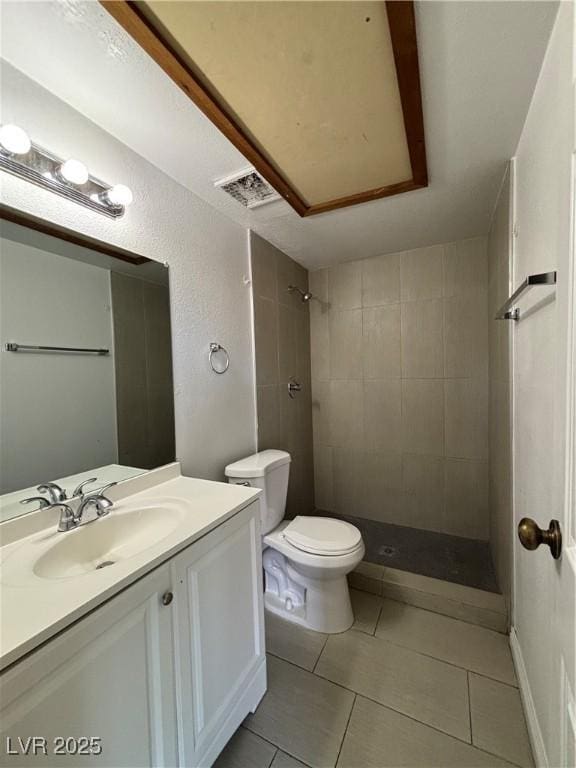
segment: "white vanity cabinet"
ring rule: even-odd
[[[107,766],[111,768],[155,766],[209,766],[249,711],[254,710],[265,690],[265,668],[258,502],[252,503],[191,545],[7,670],[0,678],[1,764],[8,766]]]
[[[254,710],[265,692],[266,683],[261,548],[258,501],[240,512],[196,544],[180,553],[171,563],[177,608],[179,614],[177,644],[179,698],[181,702],[180,765],[209,767],[249,711]]]
[[[110,767],[176,765],[177,749],[174,627],[171,615],[172,605],[164,606],[161,599],[171,588],[169,565],[164,565],[151,573],[8,670],[0,680],[2,747],[1,753],[2,764],[7,766],[66,765],[74,766],[88,764]],[[98,739],[84,748],[83,737]],[[77,746],[72,742],[60,744],[60,739],[77,739]],[[88,751],[88,755],[66,753]]]

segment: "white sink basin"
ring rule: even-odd
[[[118,513],[113,510],[105,517],[80,527],[73,531],[59,534],[57,541],[44,552],[34,563],[32,569],[36,576],[46,579],[59,579],[76,578],[113,565],[136,555],[167,537],[181,522],[184,516],[184,511],[176,505],[149,506],[143,509]]]

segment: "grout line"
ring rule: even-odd
[[[389,644],[393,646],[438,662],[459,670],[471,673],[518,690],[518,684],[507,682],[483,672],[479,672],[474,669],[457,664],[454,662],[443,659],[421,650],[417,650],[401,643],[373,633],[368,633],[353,626],[346,632],[351,632],[358,633]],[[315,671],[317,663],[314,668],[313,673],[317,674]],[[378,627],[378,622],[376,626],[376,631]]]
[[[380,605],[376,621],[374,628],[374,630],[371,634],[375,637],[376,637],[376,633],[384,607],[382,602],[382,598],[380,598]]]
[[[270,768],[270,767],[274,761],[278,753],[279,749],[277,746],[276,748],[273,755],[271,760],[268,766],[268,768]]]
[[[508,683],[485,673],[478,672],[475,670],[438,657],[424,651],[415,649],[389,639],[380,635],[373,634],[374,639],[383,641],[397,647],[424,657],[463,671],[472,673],[490,680],[507,686],[515,689],[519,689],[517,685],[513,683]]]
[[[324,641],[324,643],[320,652],[313,667],[312,672],[314,674],[320,660],[328,641],[329,635],[327,635]]]
[[[304,669],[308,674],[312,674],[325,682],[327,682],[357,697],[359,696],[366,699],[379,706],[386,708],[411,720],[432,729],[437,732],[453,738],[461,742],[470,746],[470,743],[460,738],[429,724],[417,719],[417,718],[402,711],[398,710],[375,699],[361,692],[356,691],[317,673],[311,673]],[[281,660],[296,668],[302,670],[302,668],[286,660]]]
[[[377,706],[406,718],[420,725],[444,736],[449,739],[452,739],[469,747],[481,754],[497,758],[499,760],[519,768],[527,768],[509,758],[479,747],[469,742],[463,740],[453,735],[438,729],[413,717],[374,700],[362,694],[356,694],[355,705],[358,698],[362,698]]]
[[[508,636],[508,632],[502,632],[473,621],[468,621],[464,619],[446,614],[434,609],[416,605],[405,600],[401,600],[386,594],[382,594],[380,598],[392,600],[419,610],[421,610],[440,615],[452,620],[461,622],[465,624],[475,626],[500,635]],[[451,603],[458,602],[467,607],[477,610],[492,614],[492,615],[501,619],[504,615],[491,609],[481,608],[468,603],[464,603],[453,598],[445,598],[410,587],[406,587],[399,585],[403,589],[409,589],[416,592],[420,595],[424,595],[436,597],[450,601]],[[382,582],[383,585],[396,586],[395,582]]]
[[[496,753],[480,748],[473,744],[469,745],[475,750],[480,753],[486,755],[492,756],[505,763],[508,763],[513,766],[517,766],[517,768],[526,768],[526,766],[516,762],[508,757],[504,757]]]
[[[339,747],[338,752],[335,763],[335,767],[338,763],[343,746],[348,730],[350,722],[357,698],[357,694],[354,694],[354,696],[350,710],[344,730],[341,742]]]
[[[516,684],[507,682],[491,677],[487,674],[478,672],[474,670],[469,669],[467,670],[470,675],[474,675],[491,681],[499,684],[504,685],[517,691],[519,690],[519,686]]]
[[[444,616],[447,620],[461,623],[466,625],[475,627],[481,631],[489,632],[499,636],[503,636],[508,637],[507,633],[501,632],[485,626],[456,617],[450,616],[428,608],[417,606],[395,598],[382,595],[381,598],[394,601],[413,609],[423,611],[437,615]],[[491,609],[479,609],[488,611]],[[431,594],[427,593],[421,592],[421,594]],[[503,614],[495,614],[500,616]],[[492,613],[496,613],[493,610]]]
[[[293,758],[293,759],[298,761],[310,768],[309,764],[305,762],[302,758],[295,755],[282,746],[279,746],[268,738],[264,736],[260,733],[251,729],[246,724],[241,724],[241,726],[251,733],[274,747],[275,747],[276,751],[273,760],[274,760],[278,752],[283,752]]]
[[[470,742],[436,727],[430,724],[417,719],[416,717],[400,710],[395,709],[389,705],[383,703],[361,692],[356,691],[317,673],[312,673],[285,659],[280,659],[298,669],[312,674],[320,679],[354,695],[355,697],[354,702],[358,696],[363,698],[378,706],[385,708],[410,720],[417,723],[445,736],[453,739],[468,746],[474,746]],[[253,730],[252,732],[259,736],[262,735]],[[477,748],[481,753],[486,751]],[[249,726],[243,726],[250,730]],[[505,761],[506,758],[499,758]],[[296,759],[301,759],[292,755]],[[282,747],[279,748],[286,752]]]
[[[472,721],[471,703],[470,682],[470,673],[471,672],[467,671],[466,676],[467,687],[468,709],[469,720],[470,738],[470,742],[473,746],[474,742],[473,740]]]
[[[363,698],[378,706],[388,710],[408,719],[422,726],[430,729],[446,737],[451,738],[459,742],[468,746],[471,746],[470,742],[466,741],[459,737],[438,728],[430,724],[417,719],[416,717],[405,712],[395,709],[389,705],[383,703],[361,693],[356,693],[356,698]]]

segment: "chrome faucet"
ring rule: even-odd
[[[34,496],[20,500],[20,504],[24,504],[37,503],[40,509],[50,506],[51,502],[43,496]]]
[[[52,482],[47,482],[37,487],[38,493],[47,493],[48,499],[42,497],[33,497],[22,501],[21,503],[27,503],[33,501],[39,502],[41,506],[54,505],[68,500],[67,491],[56,483]],[[84,495],[83,490],[86,485],[97,481],[97,477],[92,477],[81,482],[74,490],[70,498],[73,498]],[[41,498],[46,504],[40,502]]]
[[[46,493],[48,496],[50,505],[54,505],[67,499],[66,491],[62,487],[55,483],[51,482],[47,482],[37,487],[37,491],[40,493]]]
[[[78,512],[74,512],[71,506],[63,502],[58,502],[50,506],[55,509],[60,507],[61,511],[61,514],[58,526],[58,531],[63,532],[70,531],[79,525],[80,519]]]
[[[86,485],[96,482],[99,478],[93,477],[88,479],[81,482],[74,490],[71,497],[83,496],[84,492],[83,490]]]
[[[109,513],[113,505],[113,503],[108,497],[104,495],[107,490],[117,484],[116,482],[111,482],[97,492],[86,497],[81,502],[78,509],[79,518],[82,519],[87,510],[94,508],[97,517],[102,517]]]
[[[65,532],[72,530],[81,525],[91,522],[108,514],[113,506],[113,502],[108,497],[104,495],[107,490],[117,484],[116,482],[111,482],[95,493],[81,498],[75,511],[70,504],[61,502],[51,505],[53,508],[60,507],[62,511],[58,526],[58,531]],[[90,510],[93,510],[95,514],[89,515]]]
[[[28,504],[37,503],[40,509],[59,506],[67,506],[70,511],[70,506],[63,503],[69,500],[66,490],[54,482],[46,482],[36,488],[39,493],[46,493],[48,497],[42,496],[35,496],[24,499],[19,502],[22,504]],[[97,481],[97,477],[93,477],[81,482],[74,490],[72,494],[71,499],[84,496],[84,487],[89,484]],[[68,527],[59,527],[59,530],[70,530],[69,514],[63,512],[61,524]]]

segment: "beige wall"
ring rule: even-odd
[[[512,495],[511,444],[510,359],[509,355],[511,322],[494,319],[495,315],[508,296],[510,289],[510,270],[509,261],[510,239],[510,178],[508,170],[496,206],[488,241],[489,302],[489,465],[490,546],[500,588],[509,605],[510,602],[512,555]]]
[[[314,506],[313,450],[312,437],[310,352],[310,329],[308,304],[303,303],[299,295],[288,293],[288,285],[294,284],[306,291],[308,287],[308,271],[256,234],[252,233],[250,239],[254,312],[256,374],[257,392],[258,450],[273,448],[287,450],[292,456],[287,506],[287,516],[310,513]],[[287,384],[292,376],[302,385],[302,391],[292,399],[288,395]]]
[[[487,269],[486,240],[481,238],[342,264],[310,274],[311,291],[320,299],[310,302],[316,503],[318,509],[486,540],[488,536],[488,376]]]

